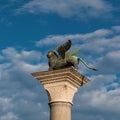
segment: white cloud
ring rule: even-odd
[[[63,1],[65,0],[55,0],[57,1],[51,0],[52,1],[46,0],[33,0],[29,2],[28,2],[21,7],[22,8],[17,9],[17,13],[22,13],[27,12],[35,14],[38,13],[54,13],[59,15],[63,17],[69,17],[73,16],[82,17],[90,16],[95,17],[101,17],[101,15],[106,15],[110,13],[113,8],[112,7],[109,3],[104,0],[89,0],[91,1],[85,0],[81,0],[77,1],[69,0]]]
[[[13,68],[17,70],[17,69],[20,70],[27,71],[27,69],[30,73],[33,69],[33,71],[36,70],[40,70],[46,68],[46,64],[42,63],[42,62],[40,63],[44,57],[42,57],[41,53],[37,51],[27,51],[23,50],[20,52],[15,49],[15,48],[10,47],[2,50],[2,54],[3,60],[7,61],[6,63],[2,64],[1,65],[2,69],[8,69],[6,70]],[[40,67],[43,66],[45,67]]]
[[[11,99],[9,98],[2,98],[1,96],[0,101],[0,108],[2,112],[2,110],[5,111],[8,109],[12,108],[13,106],[11,103]]]
[[[8,80],[6,79],[12,79],[14,78],[14,75],[12,74],[23,74],[23,77],[26,73],[30,73],[29,74],[33,72],[42,71],[47,70],[48,68],[47,62],[45,62],[44,58],[46,57],[44,56],[43,56],[41,52],[30,50],[32,51],[27,51],[23,50],[19,51],[14,48],[10,47],[7,48],[2,50],[1,54],[2,58],[2,61],[0,65],[0,80],[4,79]],[[15,76],[17,77],[16,75]]]
[[[83,41],[81,42],[85,42],[92,39],[97,39],[102,38],[102,39],[113,34],[114,33],[110,30],[104,29],[99,29],[101,30],[97,30],[91,33],[81,34],[72,34],[58,35],[49,35],[45,38],[40,40],[37,42],[36,43],[37,46],[46,45],[52,45],[64,42],[69,39],[75,40],[74,41],[79,43],[79,42]]]
[[[89,82],[85,87],[85,90],[88,91],[98,91],[102,92],[102,89],[106,91],[108,89],[113,88],[114,85],[114,89],[117,89],[117,87],[113,84],[117,82],[113,82],[117,79],[118,79],[116,75],[114,74],[99,74],[97,75],[93,75],[91,76],[90,74],[90,77],[88,77],[91,81],[90,80],[90,84]]]
[[[120,50],[116,51],[113,51],[107,54],[107,57],[109,57],[113,59],[116,59],[116,57],[119,61],[120,59],[120,55],[119,57],[120,53]],[[115,62],[117,62],[116,60]]]
[[[104,73],[120,73],[119,68],[120,70],[120,63],[119,65],[120,57],[120,50],[114,50],[116,51],[111,51],[107,53],[103,58],[102,56],[99,60],[99,63],[100,65],[99,64],[101,71],[104,71]]]
[[[120,33],[120,26],[113,26],[112,29],[116,31],[114,32]]]
[[[94,120],[98,119],[99,120],[103,119],[104,120],[108,119],[112,120],[113,117],[113,115],[115,120],[119,120],[120,114],[119,116],[120,106],[119,104],[120,100],[120,90],[119,83],[115,82],[116,78],[117,79],[118,79],[116,75],[107,74],[101,75],[94,75],[89,78],[91,81],[84,86],[80,89],[79,90],[74,99],[74,104],[75,114],[76,118],[80,117],[82,119],[86,120],[91,119],[89,120]],[[117,88],[115,84],[115,83],[117,84]],[[78,114],[75,113],[77,113],[78,111]]]
[[[75,35],[50,35],[45,38],[40,40],[37,42],[36,41],[36,46],[49,45],[55,45],[63,42],[69,39],[73,39],[77,38],[75,39],[82,37],[81,35],[77,34]]]
[[[45,98],[47,101],[47,96],[44,96],[45,92],[42,88],[41,90],[41,86],[37,80],[34,80],[34,79],[30,73],[35,72],[46,70],[47,70],[47,64],[45,63],[41,60],[43,57],[41,53],[41,52],[31,50],[31,51],[22,50],[18,51],[17,49],[10,47],[5,49],[4,48],[1,52],[1,55],[3,60],[0,65],[0,70],[1,74],[0,83],[0,120],[21,120],[25,119],[34,120],[32,119],[38,120],[42,115],[41,119],[46,119],[50,116],[47,115],[46,108],[47,104],[45,105],[43,101],[44,101]],[[42,105],[41,103],[42,101]]]
[[[120,57],[119,59],[120,50],[119,52],[120,44],[120,35],[118,34],[119,30],[119,26],[114,26],[110,28],[112,29],[100,29],[90,33],[82,34],[75,34],[57,35],[50,35],[45,38],[42,39],[37,42],[36,43],[37,46],[44,46],[44,44],[47,48],[47,46],[51,47],[49,46],[54,46],[53,50],[54,49],[59,45],[63,43],[69,39],[72,39],[73,44],[72,49],[76,47],[80,47],[81,48],[80,55],[81,57],[86,58],[86,60],[93,64],[93,67],[95,63],[98,67],[99,71],[99,73],[104,73],[102,72],[109,73],[114,73],[119,72],[120,67],[119,65]]]
[[[106,90],[102,89],[100,90],[102,91],[91,91],[87,92],[82,95],[81,95],[80,99],[86,99],[84,100],[88,99],[87,104],[93,108],[99,109],[101,111],[107,111],[105,112],[111,111],[111,112],[119,114],[120,108],[119,102],[120,102],[119,96],[120,94],[120,89],[114,90],[107,92]]]
[[[21,119],[17,119],[19,118],[14,114],[10,112],[0,117],[0,120],[19,120]]]
[[[13,61],[18,60],[30,62],[31,61],[35,61],[36,60],[37,61],[41,59],[41,53],[36,51],[31,50],[33,51],[27,51],[23,50],[19,53],[15,48],[9,47],[7,48],[2,50],[3,57],[5,57],[5,59],[8,59]]]
[[[117,71],[119,72],[120,67],[119,64],[120,58],[119,56],[120,52],[119,47],[120,49],[119,38],[120,38],[119,34],[119,26],[115,26],[110,29],[103,29],[97,30],[93,32],[84,34],[58,35],[55,36],[53,35],[48,36],[37,42],[36,44],[40,46],[46,46],[47,49],[50,49],[50,46],[55,46],[65,42],[66,40],[71,39],[73,40],[73,47],[80,46],[81,50],[80,54],[84,56],[91,65],[97,62],[99,71],[97,72],[93,72],[89,71],[82,69],[82,73],[87,75],[91,81],[80,89],[76,95],[74,100],[73,117],[76,120],[80,117],[81,119],[88,120],[105,120],[107,119],[112,120],[112,116],[114,116],[115,120],[119,120],[120,116],[119,114],[120,108],[120,100],[119,95],[120,97],[120,92],[119,76],[116,75]],[[3,49],[0,54],[2,61],[0,65],[1,78],[0,83],[0,111],[1,111],[0,115],[0,119],[3,120],[7,119],[12,120],[16,120],[25,119],[34,120],[32,119],[38,120],[41,115],[43,117],[40,119],[48,119],[49,117],[47,101],[47,96],[43,88],[38,82],[39,81],[34,80],[32,76],[30,76],[30,72],[36,72],[40,71],[47,70],[47,65],[46,61],[42,60],[44,58],[42,53],[34,50],[29,51],[23,50],[18,51],[17,49],[11,47]],[[13,113],[9,112],[13,110]],[[22,109],[24,105],[24,110]],[[16,114],[18,115],[14,114],[14,110]],[[23,115],[26,114],[26,116]],[[87,53],[84,52],[89,52]],[[33,115],[34,112],[34,117]]]
[[[53,45],[57,45],[64,42],[69,39],[72,39],[73,41],[74,46],[78,46],[80,43],[81,50],[92,51],[99,53],[104,53],[108,51],[114,50],[118,50],[120,47],[120,36],[117,31],[119,30],[116,30],[120,27],[119,26],[115,26],[108,30],[109,29],[100,29],[90,33],[82,34],[74,34],[58,35],[50,35],[43,39],[39,40],[36,44],[38,46],[47,45],[45,46],[50,45],[48,46]],[[114,31],[115,29],[116,31]]]

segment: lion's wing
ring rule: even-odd
[[[65,57],[69,57],[77,54],[80,50],[80,48],[76,48],[76,49],[66,53],[65,56]]]
[[[60,57],[64,59],[65,58],[65,54],[67,50],[69,50],[72,44],[71,40],[68,40],[68,41],[61,45],[56,48],[57,52],[59,53]]]

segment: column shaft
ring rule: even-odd
[[[50,109],[50,120],[71,120],[71,110],[72,104],[68,102],[56,101],[58,102],[53,102],[49,103]]]

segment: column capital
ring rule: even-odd
[[[85,77],[77,71],[72,68],[67,68],[63,69],[55,70],[51,71],[47,71],[32,73],[32,77],[33,75],[34,77],[35,78],[40,81],[40,82],[44,87],[48,94],[50,104],[52,102],[62,101],[61,102],[63,101],[66,102],[70,102],[72,104],[73,97],[76,92],[77,92],[78,88],[85,84],[89,82],[90,80]]]

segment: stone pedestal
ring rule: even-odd
[[[42,72],[32,73],[33,76],[41,82],[44,87],[48,95],[49,100],[50,112],[50,120],[71,120],[71,108],[73,104],[73,99],[74,95],[77,91],[79,87],[80,87],[86,83],[90,81],[78,72],[72,68],[65,68],[67,69],[63,69],[51,71],[46,71]]]

